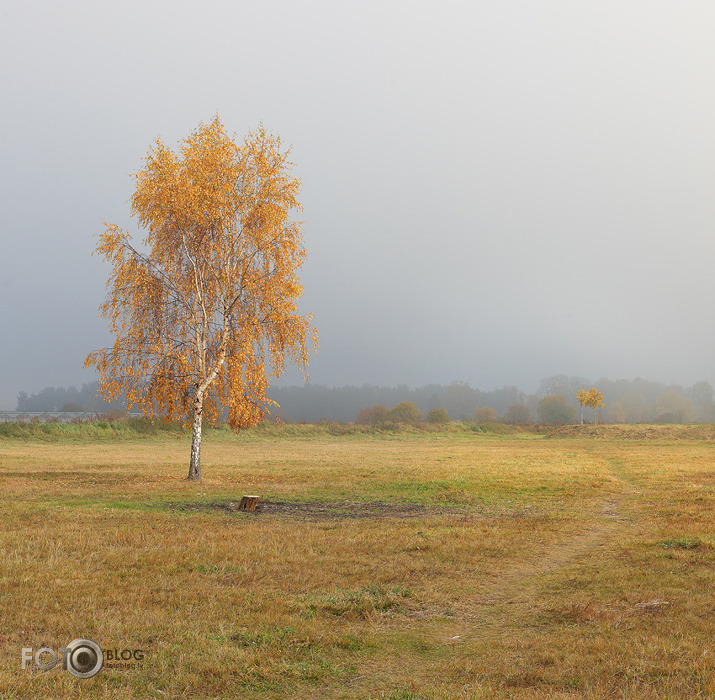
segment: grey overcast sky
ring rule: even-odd
[[[304,310],[314,312],[321,348],[311,363],[311,381],[329,384],[423,384],[461,379],[484,390],[508,383],[533,392],[542,378],[560,373],[590,377],[645,378],[688,385],[703,378],[715,384],[715,7],[713,0],[474,0],[470,2],[291,0],[4,1],[0,4],[1,184],[0,321],[1,325],[0,408],[14,408],[17,391],[84,383],[96,377],[81,367],[86,354],[111,342],[104,321],[97,316],[109,267],[91,252],[106,220],[136,232],[128,211],[132,180],[155,136],[172,145],[216,114],[239,138],[261,122],[290,145],[303,187],[306,250]]]

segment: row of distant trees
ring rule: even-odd
[[[714,388],[704,380],[689,387],[670,385],[641,379],[613,381],[603,377],[595,383],[585,378],[560,375],[542,380],[536,394],[528,395],[512,385],[485,392],[461,382],[413,388],[403,387],[350,386],[335,388],[314,385],[273,389],[270,394],[281,406],[278,413],[283,420],[314,422],[323,418],[345,422],[365,420],[366,411],[374,411],[376,416],[404,402],[412,402],[425,420],[434,409],[443,409],[450,420],[486,422],[565,424],[578,422],[582,416],[588,422],[633,423],[663,422],[668,423],[715,422]]]
[[[434,407],[424,416],[414,402],[408,401],[396,404],[391,410],[381,404],[359,410],[355,420],[356,424],[371,425],[394,423],[403,423],[412,424],[422,421],[434,424],[444,424],[450,422],[450,417],[448,411],[441,407]]]
[[[538,402],[535,417],[527,405],[521,404],[514,404],[508,407],[503,415],[498,415],[494,409],[486,406],[475,409],[471,421],[481,424],[502,422],[508,424],[525,425],[537,422],[543,424],[562,425],[576,422],[577,410],[569,404],[563,395],[558,394],[545,397]],[[419,422],[425,422],[433,424],[445,424],[451,421],[449,413],[444,407],[434,407],[424,415],[412,401],[398,403],[391,410],[381,404],[359,410],[355,419],[355,423],[369,425],[384,425],[394,423],[415,424]]]
[[[552,394],[539,399],[534,413],[527,404],[512,404],[501,416],[489,406],[476,408],[472,417],[473,421],[481,424],[498,422],[524,425],[534,423],[554,425],[563,425],[577,422],[578,411],[563,394]],[[443,407],[435,407],[423,415],[412,401],[399,403],[390,410],[383,405],[377,405],[359,410],[355,422],[359,424],[415,423],[421,421],[436,424],[442,424],[450,422],[449,412]],[[658,402],[663,412],[656,418],[656,422],[673,423],[693,422],[694,406],[675,393],[666,392],[660,396]],[[598,423],[601,416],[601,411],[606,405],[600,391],[595,387],[589,390],[583,389],[577,390],[576,399],[580,406],[580,423],[584,425],[584,408],[591,408],[593,422]],[[610,412],[618,417],[623,417],[623,408],[617,401],[615,410]],[[623,423],[627,421],[610,419],[611,423]]]
[[[308,384],[301,386],[271,388],[267,394],[281,405],[273,414],[286,422],[294,421],[317,422],[323,419],[342,422],[365,421],[366,411],[392,411],[400,404],[412,402],[421,418],[435,422],[446,420],[474,421],[481,423],[500,421],[516,424],[538,423],[563,424],[577,422],[580,417],[579,391],[596,385],[605,405],[594,408],[585,403],[585,420],[615,423],[662,422],[666,423],[715,422],[714,389],[704,380],[687,388],[639,379],[615,381],[603,378],[594,383],[584,378],[558,375],[542,381],[536,394],[529,396],[512,385],[484,392],[460,381],[445,385],[381,387],[372,385],[335,387]],[[78,388],[50,387],[34,394],[20,393],[17,400],[17,410],[32,412],[81,411],[96,413],[124,410],[125,406],[120,398],[108,404],[97,395],[99,384],[93,381]]]

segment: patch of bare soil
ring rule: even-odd
[[[303,520],[339,520],[346,519],[419,518],[444,515],[465,515],[465,511],[455,508],[430,506],[410,503],[355,502],[295,501],[275,501],[261,500],[257,503],[256,510],[251,512],[238,510],[239,500],[232,502],[194,502],[168,504],[169,510],[188,512],[220,512],[255,517],[267,515],[287,516]]]
[[[286,517],[307,521],[341,520],[348,519],[362,520],[395,518],[399,519],[453,516],[466,523],[475,520],[484,520],[493,521],[518,519],[523,520],[549,520],[549,516],[533,506],[510,508],[484,508],[480,506],[456,507],[403,503],[332,501],[281,501],[259,500],[254,511],[239,511],[240,498],[234,501],[222,501],[178,502],[168,503],[165,507],[174,512],[200,512],[232,514],[251,517],[269,516]]]
[[[548,438],[588,438],[617,440],[621,439],[630,440],[653,440],[657,439],[678,440],[715,440],[715,424],[668,425],[646,424],[637,424],[631,425],[619,424],[617,425],[570,425],[559,427],[545,437]]]

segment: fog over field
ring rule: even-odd
[[[216,114],[238,139],[261,122],[291,146],[304,204],[304,312],[314,312],[321,348],[309,365],[314,384],[426,385],[461,380],[486,390],[509,383],[534,393],[541,379],[554,375],[647,379],[690,385],[702,379],[715,385],[715,42],[715,5],[709,2],[556,0],[484,2],[331,2],[129,1],[115,4],[47,1],[5,4],[0,8],[1,186],[0,322],[2,326],[0,408],[13,409],[18,391],[87,383],[97,378],[81,367],[86,354],[112,342],[105,322],[96,315],[110,267],[91,253],[106,220],[136,232],[129,214],[132,178],[157,135],[170,146]]]

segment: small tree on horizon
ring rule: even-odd
[[[450,417],[448,412],[445,408],[441,407],[433,407],[428,413],[426,417],[427,422],[433,424],[446,424],[450,422]]]
[[[576,414],[575,408],[567,402],[566,398],[561,394],[557,394],[543,397],[539,402],[537,409],[537,413],[540,421],[547,424],[562,425],[571,423],[575,420]]]
[[[413,401],[405,401],[397,404],[389,411],[388,419],[400,423],[414,424],[420,419],[420,413],[419,409]]]
[[[521,404],[513,404],[510,405],[502,418],[503,422],[508,424],[525,425],[531,422],[531,415],[528,406]]]
[[[234,429],[251,426],[264,418],[272,402],[265,397],[269,376],[280,377],[289,359],[306,369],[309,349],[318,339],[310,317],[298,315],[297,302],[303,292],[297,274],[305,257],[300,223],[291,220],[291,213],[302,208],[297,198],[300,182],[290,174],[289,153],[281,151],[280,140],[260,128],[239,144],[229,137],[217,116],[209,125],[201,125],[181,143],[178,155],[157,140],[145,159],[144,168],[135,175],[136,187],[131,199],[132,213],[147,232],[143,243],[149,252],[139,252],[129,235],[114,225],[108,225],[96,248],[112,265],[107,299],[100,309],[116,339],[113,346],[88,355],[84,366],[95,366],[101,375],[101,394],[111,399],[125,389],[128,407],[135,405],[148,415],[162,415],[167,419],[182,417],[193,427],[188,479],[201,479],[200,452],[203,417],[215,420],[221,407],[227,409],[229,426]]]
[[[356,416],[355,423],[366,425],[374,425],[386,422],[389,411],[384,405],[380,404],[367,408],[361,409]]]
[[[580,405],[580,425],[584,424],[583,410],[588,401],[589,396],[589,392],[582,388],[576,392],[576,397]]]
[[[497,421],[497,414],[494,408],[487,406],[476,408],[474,412],[474,418],[475,422],[480,424],[487,423],[493,423]]]
[[[605,406],[601,392],[594,387],[590,390],[588,399],[587,404],[592,408],[594,415],[594,425],[598,424],[598,409]]]
[[[584,425],[583,414],[584,405],[592,408],[594,413],[594,424],[597,424],[598,420],[597,410],[601,407],[605,406],[601,392],[594,387],[588,391],[582,388],[578,390],[576,396],[581,408],[580,413],[580,424]]]

